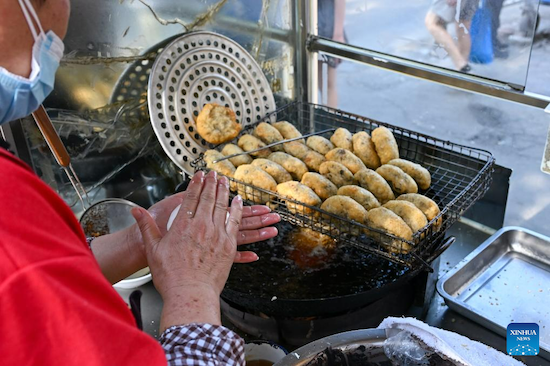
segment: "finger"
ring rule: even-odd
[[[193,218],[196,212],[202,189],[204,181],[204,172],[198,171],[193,177],[186,191],[186,195],[181,203],[182,205],[174,221],[176,223],[183,221],[188,221]]]
[[[260,216],[256,216],[243,218],[240,227],[240,231],[247,230],[258,229],[278,223],[281,219],[278,213],[270,213]]]
[[[158,244],[162,237],[161,233],[155,221],[151,215],[144,209],[140,207],[134,207],[131,212],[137,223],[142,236],[145,247],[148,252]]]
[[[270,227],[261,229],[257,230],[240,231],[237,240],[237,245],[249,244],[270,239],[278,235],[278,229],[274,227]]]
[[[241,252],[237,251],[235,255],[234,262],[235,263],[249,263],[257,261],[259,258],[257,254],[253,252],[249,251],[243,251]]]
[[[264,205],[255,205],[253,206],[247,206],[243,208],[243,212],[242,216],[243,218],[262,215],[272,212],[270,208]]]
[[[232,237],[236,237],[238,233],[242,217],[243,203],[242,198],[239,194],[233,198],[230,209],[230,214],[226,226],[226,232]]]
[[[226,220],[228,211],[229,189],[229,182],[226,177],[222,177],[218,180],[216,200],[213,217],[213,222],[216,224],[225,225]]]
[[[208,220],[208,222],[212,222],[213,213],[216,203],[217,186],[218,186],[217,172],[211,170],[206,176],[204,182],[205,182],[201,193],[196,212],[194,217],[199,218],[203,218]]]

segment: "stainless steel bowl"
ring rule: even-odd
[[[80,223],[87,237],[95,237],[113,233],[124,229],[134,224],[135,220],[131,214],[131,208],[140,206],[130,201],[117,198],[111,198],[97,202],[89,207],[83,214],[80,219]],[[113,287],[127,289],[138,287],[150,281],[152,277],[148,267],[137,272],[125,279],[115,284]]]
[[[135,223],[135,220],[131,214],[131,208],[140,206],[130,201],[117,198],[110,198],[98,202],[89,207],[82,215],[80,219],[80,223],[87,237],[95,237],[112,233],[125,229]]]
[[[280,361],[275,364],[275,366],[295,366],[306,365],[313,361],[328,348],[345,352],[349,352],[354,351],[361,347],[364,347],[366,356],[368,353],[369,361],[375,364],[378,362],[386,364],[389,360],[385,355],[383,345],[387,337],[385,329],[367,329],[363,330],[348,331],[323,338],[308,344],[290,353]]]

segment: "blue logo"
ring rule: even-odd
[[[509,355],[520,356],[536,356],[539,352],[539,326],[535,323],[510,323],[507,328],[507,351]]]

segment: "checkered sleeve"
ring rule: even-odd
[[[235,333],[222,326],[200,323],[192,323],[184,326],[173,326],[165,330],[160,338],[160,342],[165,352],[168,364],[168,366],[207,366],[228,365],[245,366],[244,344],[244,340]]]

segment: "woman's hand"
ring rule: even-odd
[[[267,225],[272,225],[280,221],[280,216],[277,214],[271,214],[270,209],[266,206],[256,205],[258,206],[247,207],[243,207],[243,217],[240,227],[240,231],[236,241],[238,245],[253,243],[254,242],[266,240],[277,235],[278,231],[275,227],[264,227]],[[240,251],[236,253],[234,263],[248,263],[258,260],[256,253]],[[178,205],[172,212],[168,221],[167,228],[169,228],[180,209],[181,205]]]
[[[242,218],[243,204],[241,197],[237,195],[233,200],[227,218],[229,190],[229,181],[223,176],[219,181],[215,172],[210,172],[205,178],[203,172],[198,172],[193,178],[187,190],[176,219],[168,232],[164,236],[153,218],[144,209],[134,208],[132,212],[139,226],[145,246],[145,251],[154,282],[165,303],[165,307],[161,321],[161,330],[172,325],[196,322],[220,323],[219,308],[219,297],[227,279],[237,251],[237,240]]]
[[[148,265],[141,233],[136,223],[134,225],[124,230],[97,238],[92,241],[92,249],[105,277],[112,283],[117,282]],[[277,235],[277,229],[269,226],[281,221],[279,215],[272,212],[267,206],[258,206],[243,207],[243,214],[237,241],[238,245],[251,243],[266,240]],[[182,192],[166,198],[150,207],[148,211],[155,220],[157,226],[163,236],[167,233],[166,227],[171,213],[184,200],[186,193]],[[256,254],[249,252],[237,252],[234,259],[236,263],[247,263],[258,259]]]
[[[276,213],[272,213],[269,207],[262,205],[255,205],[243,207],[242,220],[239,234],[236,241],[238,245],[248,244],[269,239],[275,237],[278,233],[277,228],[270,226],[280,222],[280,216]],[[154,219],[163,236],[166,235],[168,222],[172,212],[181,205],[183,199],[185,198],[186,192],[181,192],[168,197],[150,207],[148,211]],[[235,258],[235,263],[246,263],[254,261],[258,259],[256,254],[249,252],[237,252]],[[133,231],[132,235],[138,243],[144,259],[145,255],[141,234],[136,224],[132,229]]]

